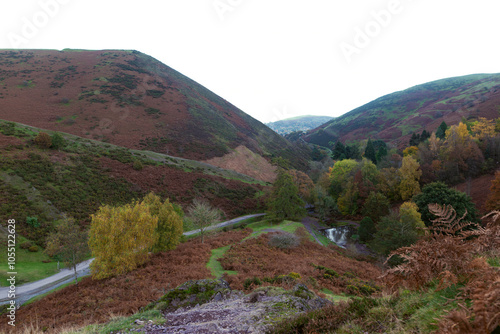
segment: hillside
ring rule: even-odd
[[[266,123],[266,125],[276,132],[281,135],[285,135],[297,131],[306,131],[314,129],[327,122],[331,120],[334,117],[324,116],[314,116],[308,115],[306,116],[300,116],[286,119],[274,122]]]
[[[57,149],[43,149],[32,143],[40,129],[10,122],[0,121],[0,219],[5,222],[9,219],[15,219],[17,223],[16,232],[43,247],[46,235],[53,230],[53,222],[66,214],[74,218],[83,225],[90,223],[90,214],[95,213],[101,204],[119,205],[127,203],[152,191],[186,208],[195,197],[203,197],[222,210],[228,218],[259,210],[261,205],[259,195],[264,187],[264,183],[233,171],[229,171],[199,162],[167,156],[149,151],[138,151],[62,133],[64,144]],[[36,217],[40,226],[32,226],[27,223],[27,217]]]
[[[305,141],[327,147],[328,142],[339,140],[343,141],[360,140],[369,138],[380,139],[400,147],[407,145],[412,133],[421,133],[424,129],[434,132],[443,120],[449,125],[458,123],[462,118],[473,119],[480,117],[491,119],[498,117],[500,102],[500,74],[477,74],[444,79],[427,83],[381,97],[332,120],[304,136]]]
[[[142,149],[202,161],[232,153],[234,149],[241,146],[269,160],[273,157],[281,156],[290,160],[296,168],[305,168],[305,160],[295,147],[267,127],[199,84],[153,58],[137,51],[25,50],[18,51],[4,50],[0,52],[0,107],[3,119],[98,140],[133,149]]]

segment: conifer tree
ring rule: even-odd
[[[441,138],[439,139],[444,139],[446,135],[446,131],[448,128],[447,124],[443,121],[440,125],[436,131],[436,137]]]
[[[276,221],[291,220],[297,220],[302,218],[306,214],[304,206],[305,204],[298,194],[298,188],[294,183],[292,178],[289,174],[282,170],[279,170],[276,181],[274,182],[268,206],[268,211],[272,219]]]
[[[369,139],[365,150],[365,156],[366,158],[371,160],[375,165],[377,162],[376,154],[374,146],[371,140],[372,139]]]

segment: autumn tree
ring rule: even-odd
[[[39,132],[37,136],[34,139],[34,143],[41,148],[46,148],[44,149],[50,148],[52,144],[52,140],[50,135],[44,132]]]
[[[187,217],[192,223],[195,228],[200,230],[201,242],[204,243],[204,237],[207,231],[217,222],[221,221],[221,213],[218,209],[211,206],[207,200],[203,199],[196,198],[188,209]]]
[[[343,187],[354,174],[359,163],[352,159],[346,159],[341,161],[337,161],[331,169],[330,167],[329,175],[331,182],[329,191],[331,196],[336,200],[339,197],[343,190]]]
[[[155,245],[158,239],[156,232],[158,224],[158,217],[153,216],[150,212],[147,204],[143,202],[136,202],[122,206],[116,207],[106,205],[100,207],[96,214],[91,215],[92,219],[89,234],[89,244],[92,254],[95,258],[90,267],[93,279],[101,279],[125,273],[134,269],[138,266],[146,262],[149,250]]]
[[[297,220],[302,218],[306,214],[304,206],[305,204],[303,200],[299,197],[297,187],[294,183],[291,175],[280,169],[276,181],[274,182],[270,197],[268,204],[268,212],[272,219],[276,221],[289,220]]]
[[[492,181],[490,189],[490,194],[489,194],[485,204],[485,209],[488,211],[500,210],[500,171],[495,172],[495,179]]]
[[[182,216],[184,215],[180,207],[172,203],[167,199],[162,202],[159,196],[158,196],[153,193],[149,193],[144,199],[143,201],[148,208],[151,215],[158,218],[158,221],[156,229],[157,240],[152,249],[153,253],[174,249],[179,244],[183,231],[183,223]]]
[[[495,132],[495,121],[493,120],[487,120],[487,119],[483,117],[479,117],[478,121],[473,125],[472,125],[471,129],[472,135],[474,139],[483,141],[484,140],[489,137],[494,137],[496,133]]]
[[[61,221],[60,221],[56,227],[56,232],[50,234],[47,239],[47,246],[45,251],[49,256],[54,257],[54,256],[61,260],[66,266],[73,269],[74,271],[75,284],[78,284],[76,265],[81,262],[89,255],[88,238],[88,233],[81,230],[79,226],[75,223],[74,218],[66,217]]]
[[[407,200],[420,192],[420,187],[419,182],[422,172],[419,168],[420,167],[417,161],[411,156],[407,156],[403,158],[401,169],[398,170],[401,180],[399,187],[401,197],[403,200]]]
[[[310,201],[311,199],[311,193],[314,187],[314,183],[313,182],[309,176],[303,172],[296,170],[292,169],[287,172],[291,175],[291,176],[294,183],[297,187],[299,196],[305,201]]]

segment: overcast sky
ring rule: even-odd
[[[71,48],[86,49],[134,49],[150,55],[198,82],[260,121],[265,122],[306,114],[338,116],[383,95],[441,78],[477,73],[500,73],[500,0],[214,0],[0,0],[0,48],[57,49]]]

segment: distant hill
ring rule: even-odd
[[[306,116],[300,116],[286,119],[274,122],[266,123],[266,125],[276,132],[281,135],[285,135],[297,131],[306,131],[314,129],[323,124],[331,120],[334,117],[326,116],[314,116],[308,115]]]
[[[425,129],[429,131],[435,131],[441,122],[445,121],[448,125],[457,124],[462,118],[471,119],[482,117],[489,119],[498,118],[500,109],[500,74],[476,74],[439,80],[420,85],[381,97],[332,120],[307,134],[302,138],[311,143],[327,146],[329,141],[343,141],[358,140],[370,138],[384,140],[400,147],[407,145],[412,133],[420,133]]]
[[[1,50],[0,55],[0,108],[3,119],[107,142],[129,148],[147,150],[202,161],[231,154],[237,147],[241,151],[247,151],[269,160],[273,157],[281,156],[290,160],[295,168],[305,168],[307,152],[297,151],[296,147],[261,123],[204,87],[152,57],[136,51],[26,50]]]

